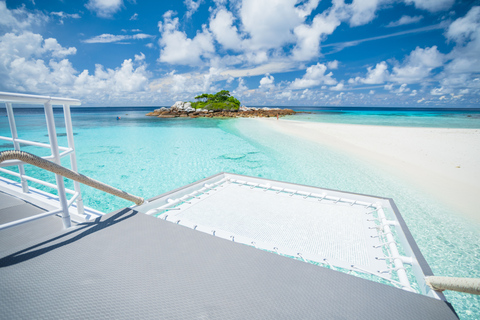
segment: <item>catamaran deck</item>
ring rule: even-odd
[[[228,240],[336,269],[340,268],[346,272],[367,274],[382,282],[386,282],[409,291],[425,294],[439,298],[424,282],[425,275],[431,275],[431,270],[418,249],[392,199],[343,192],[227,173],[221,173],[152,199],[148,203],[135,208],[141,212]]]
[[[0,231],[0,252],[38,239],[49,235],[63,231],[63,224],[61,218],[54,215],[34,221],[30,223],[14,227]],[[46,212],[47,211],[35,205],[13,196],[0,191],[0,225],[13,221]]]
[[[232,319],[339,319],[457,319],[455,313],[446,302],[381,284],[278,255],[200,232],[126,208],[118,212],[109,214],[92,222],[83,223],[75,227],[2,252],[0,256],[0,307],[3,318],[116,318],[169,319],[188,318]]]

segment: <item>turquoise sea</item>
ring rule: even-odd
[[[390,197],[394,199],[422,252],[436,275],[480,278],[480,225],[468,220],[435,201],[416,187],[380,171],[369,164],[315,143],[280,134],[258,124],[254,119],[189,119],[185,118],[165,119],[146,117],[145,113],[152,111],[154,107],[144,108],[72,108],[72,115],[79,168],[81,173],[134,194],[148,198],[223,171],[341,190]],[[422,110],[355,108],[299,108],[308,112],[286,118],[304,121],[399,126],[468,128],[480,129],[480,111],[442,110]],[[43,110],[15,108],[15,116],[20,138],[48,143]],[[480,297],[458,293],[446,293],[447,298],[452,304],[462,319],[480,319]],[[82,185],[86,205],[105,212],[109,212],[132,204]],[[64,120],[60,109],[55,114],[60,144],[66,146]],[[10,136],[6,111],[0,108],[0,136]],[[26,165],[27,174],[54,182],[54,176]],[[47,156],[48,150],[26,146],[21,150]],[[0,151],[13,148],[10,143],[0,140]],[[64,164],[69,165],[66,158]]]

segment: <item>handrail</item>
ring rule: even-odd
[[[11,134],[11,138],[5,137],[0,137],[0,139],[12,142],[15,150],[21,151],[21,144],[32,145],[51,149],[51,155],[42,158],[51,161],[61,165],[60,159],[68,154],[70,158],[71,170],[77,172],[77,166],[70,110],[71,105],[80,106],[82,101],[75,99],[15,93],[0,92],[0,101],[5,102]],[[46,125],[48,132],[49,144],[46,144],[20,139],[17,130],[14,115],[13,104],[23,104],[38,104],[43,105],[46,119]],[[58,191],[58,201],[62,209],[62,218],[65,229],[71,226],[68,201],[65,193],[70,191],[65,188],[63,178],[60,174],[55,174],[56,186],[40,180],[33,180],[25,174],[24,162],[16,160],[11,160],[0,164],[0,167],[18,165],[18,175],[12,171],[0,168],[0,171],[15,176],[19,176],[21,183],[23,194],[29,193],[29,189],[28,180],[52,187]],[[65,127],[68,144],[68,148],[62,147],[58,145],[55,120],[53,110],[53,105],[62,105],[65,123]],[[78,215],[82,216],[84,213],[84,206],[79,182],[74,181],[74,193],[79,195],[75,197],[76,206]]]
[[[473,294],[480,295],[480,279],[476,278],[467,278],[449,277],[433,276],[429,276],[425,278],[426,284],[436,291],[440,291],[449,290]]]
[[[11,150],[0,152],[0,163],[7,160],[20,160],[62,176],[89,186],[135,203],[135,204],[140,205],[144,203],[144,199],[140,197],[132,195],[126,192],[113,187],[63,167],[55,163],[29,153],[23,151]]]
[[[14,93],[0,92],[0,101],[3,102],[28,103],[26,104],[40,104],[49,103],[53,105],[60,105],[64,104],[73,105],[81,105],[81,101],[76,99],[62,98],[46,96],[34,95]]]

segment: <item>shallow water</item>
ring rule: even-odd
[[[373,125],[394,126],[417,127],[457,128],[463,128],[480,129],[480,109],[468,110],[450,110],[428,109],[422,111],[394,108],[386,108],[382,109],[372,108],[353,108],[340,109],[300,108],[299,110],[310,113],[303,113],[292,116],[287,116],[286,119],[314,122],[339,123]]]
[[[395,198],[394,199],[420,248],[436,275],[449,276],[480,277],[480,227],[470,222],[431,199],[414,186],[394,178],[372,166],[347,155],[312,142],[281,134],[261,125],[257,121],[248,119],[160,119],[143,116],[147,111],[112,109],[84,110],[73,110],[72,115],[79,168],[81,173],[134,194],[148,198],[222,171],[230,172],[322,187]],[[48,142],[46,135],[45,118],[41,112],[15,111],[20,138]],[[132,204],[82,185],[86,205],[107,212]],[[447,297],[463,319],[480,318],[480,297],[448,292]],[[379,123],[366,114],[328,114],[329,122],[337,121],[343,123]],[[67,146],[62,115],[57,113],[56,118],[60,144]],[[54,182],[53,174],[38,171],[30,166],[26,166],[30,175]],[[0,110],[0,135],[9,136],[8,123],[4,110]],[[424,120],[424,126],[438,124],[442,117],[417,115],[412,117]],[[455,114],[452,121],[443,119],[443,123],[465,127],[465,119]],[[390,123],[405,125],[404,116],[380,115],[390,119]],[[49,151],[25,146],[25,151],[46,155]],[[9,143],[0,141],[0,150],[10,149]],[[300,115],[296,120],[313,115]],[[324,120],[326,116],[321,114],[315,115]],[[67,159],[61,163],[69,164]]]

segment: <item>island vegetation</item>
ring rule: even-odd
[[[246,117],[278,117],[295,114],[295,111],[289,109],[271,108],[265,107],[261,108],[241,106],[240,100],[232,96],[228,90],[222,90],[214,94],[204,93],[195,97],[196,102],[189,102],[177,101],[174,105],[169,108],[163,107],[146,114],[148,116],[155,116],[161,118],[167,118],[186,117],[191,118],[206,117],[210,118],[215,117],[225,118]]]
[[[234,97],[229,94],[231,93],[227,90],[222,90],[214,94],[204,93],[195,97],[196,102],[191,102],[191,106],[196,109],[217,110],[238,110],[240,107],[240,101]]]

